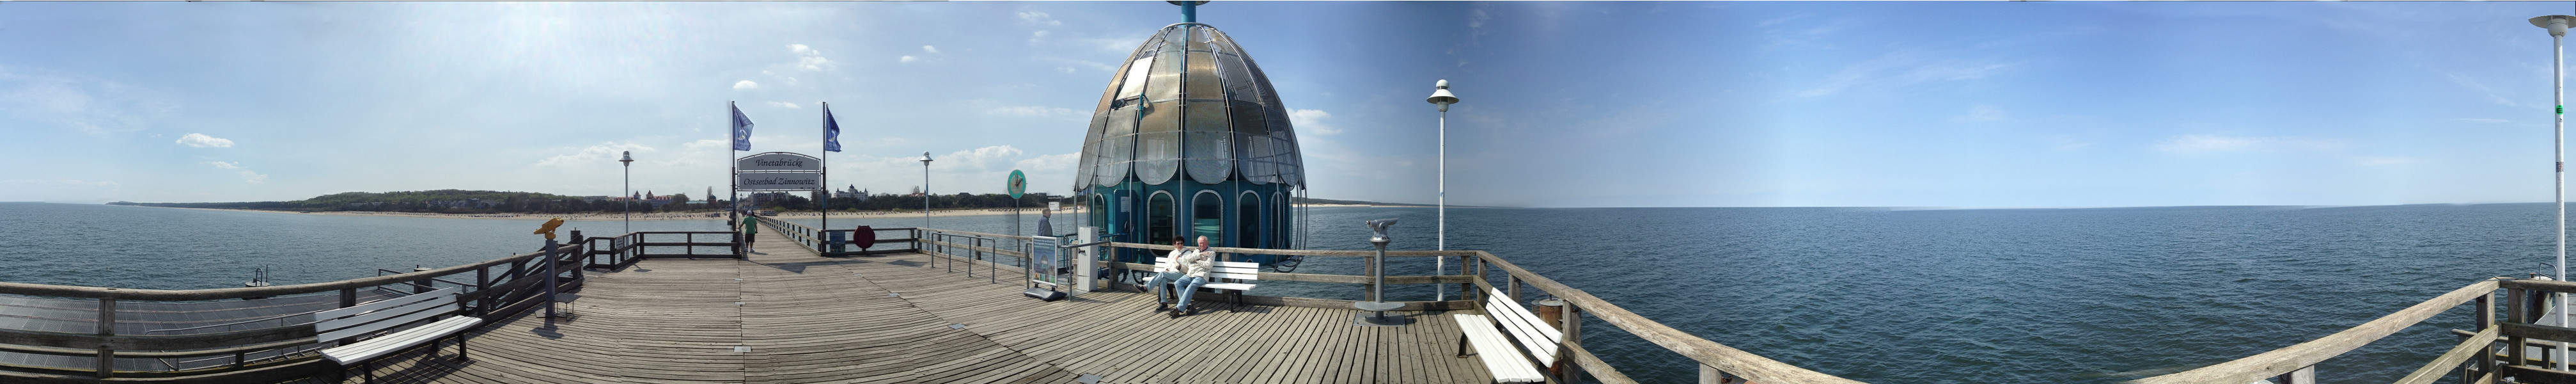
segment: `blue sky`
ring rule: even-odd
[[[1296,117],[1314,197],[1430,203],[1434,191],[1435,112],[1420,99],[1443,77],[1464,100],[1450,113],[1451,203],[1520,206],[1881,206],[2030,207],[2277,204],[2338,205],[2549,201],[2549,36],[2522,19],[2576,11],[2566,3],[1952,3],[1376,3],[1217,2],[1201,8],[1201,21],[1227,31],[1260,63]],[[0,3],[0,122],[0,201],[282,201],[338,192],[465,188],[605,196],[620,191],[616,151],[635,151],[635,188],[695,193],[724,185],[726,101],[737,102],[758,124],[754,150],[817,152],[821,101],[844,123],[847,152],[832,153],[833,184],[900,192],[920,183],[919,153],[933,152],[932,186],[939,192],[999,192],[1010,169],[1029,172],[1032,191],[1067,192],[1085,120],[1119,59],[1179,13],[1164,3],[32,3]]]

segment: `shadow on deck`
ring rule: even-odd
[[[1356,311],[1297,307],[1230,307],[1215,296],[1201,296],[1200,314],[1174,319],[1153,311],[1153,296],[1126,292],[1096,292],[1053,303],[1024,298],[1017,278],[988,283],[988,277],[948,272],[922,253],[825,259],[772,232],[764,232],[749,260],[648,260],[623,271],[591,275],[568,320],[549,321],[536,309],[472,332],[468,362],[453,361],[457,347],[421,348],[379,362],[380,382],[561,383],[687,382],[1003,383],[1069,383],[1089,374],[1106,383],[1231,383],[1490,382],[1477,359],[1455,357],[1457,329],[1439,312],[1410,313],[1418,323],[1402,327],[1359,327],[1349,324]]]

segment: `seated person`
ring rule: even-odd
[[[1198,247],[1179,258],[1175,258],[1174,265],[1182,267],[1183,276],[1172,282],[1172,288],[1178,294],[1178,303],[1168,315],[1175,318],[1190,313],[1189,303],[1195,289],[1207,283],[1209,272],[1213,270],[1213,260],[1216,254],[1208,250],[1209,239],[1204,236],[1197,237]]]
[[[1179,261],[1191,254],[1195,254],[1198,250],[1184,248],[1182,238],[1174,237],[1172,244],[1173,251],[1167,256],[1175,261],[1168,265],[1162,264],[1155,264],[1156,276],[1149,279],[1144,286],[1137,288],[1140,292],[1154,293],[1157,297],[1158,303],[1155,311],[1166,311],[1168,302],[1164,297],[1165,289],[1185,276],[1184,271],[1185,265]]]

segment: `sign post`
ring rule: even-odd
[[[789,152],[766,152],[738,158],[735,162],[734,183],[738,191],[770,192],[785,191],[818,191],[825,190],[822,177],[822,162],[815,157]],[[736,228],[734,232],[739,233],[744,229]]]
[[[1020,236],[1025,234],[1021,231],[1021,222],[1019,200],[1023,196],[1025,188],[1025,180],[1023,172],[1019,170],[1012,170],[1006,182],[1006,189],[1008,197],[1013,200],[1013,206],[1014,236]]]

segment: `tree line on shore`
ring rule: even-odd
[[[606,199],[539,193],[447,189],[427,191],[373,192],[345,192],[292,201],[171,203],[112,202],[108,204],[163,207],[297,211],[353,211],[474,214],[485,213],[579,213],[720,211],[733,206],[733,201],[718,199],[710,203],[690,204],[694,200],[686,194],[669,194],[666,204],[640,200],[632,204],[610,197]],[[864,197],[833,197],[828,204],[833,211],[879,210],[920,210],[923,200],[919,195],[873,194]],[[1015,201],[1006,195],[957,193],[931,196],[929,200],[932,209],[989,208],[1010,208]],[[750,205],[756,209],[808,211],[820,208],[813,199],[798,191]],[[1019,207],[1027,208],[1042,207],[1055,196],[1043,193],[1030,193],[1018,200]]]

